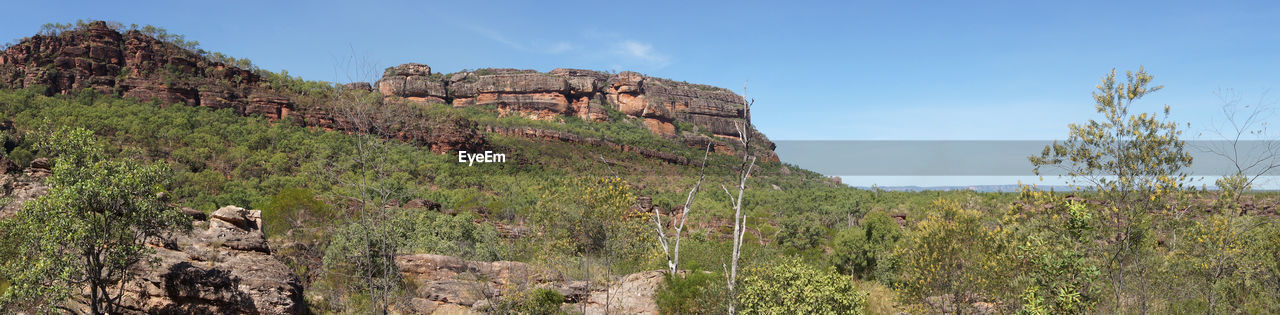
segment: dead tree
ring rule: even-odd
[[[393,218],[389,210],[391,203],[406,194],[400,186],[385,181],[394,171],[388,158],[392,139],[405,127],[412,113],[405,106],[384,103],[376,93],[338,85],[328,106],[334,122],[340,130],[348,131],[356,138],[354,154],[350,158],[350,165],[337,167],[333,178],[349,190],[348,199],[353,200],[358,208],[356,222],[359,226],[361,241],[359,259],[355,264],[361,273],[358,278],[369,292],[373,312],[385,315],[400,284],[400,273],[394,259],[399,250],[389,227]],[[368,80],[374,77],[376,69],[366,60],[358,58],[354,55],[340,64],[351,82]],[[349,170],[355,174],[349,178],[341,173]]]
[[[668,269],[669,273],[673,275],[677,273],[678,269],[680,249],[680,243],[683,229],[694,200],[700,189],[700,185],[705,177],[705,170],[709,153],[712,143],[708,141],[704,153],[704,157],[701,164],[698,179],[687,195],[686,202],[681,211],[680,219],[674,229],[674,238],[673,243],[665,233],[666,225],[664,225],[657,207],[653,207],[653,216],[654,228],[658,236],[659,243],[663,250],[667,258]]]
[[[738,192],[736,198],[724,185],[720,186],[729,199],[734,211],[733,222],[734,226],[731,259],[729,266],[725,267],[727,286],[730,296],[729,313],[732,314],[736,312],[735,289],[737,272],[739,268],[739,262],[741,255],[741,249],[744,236],[747,229],[745,223],[746,217],[743,213],[742,204],[747,181],[756,162],[757,158],[752,154],[750,144],[750,128],[751,124],[750,109],[755,100],[751,100],[744,103],[743,118],[743,123],[735,123],[735,128],[739,136],[739,141],[743,148],[743,159],[736,179]]]

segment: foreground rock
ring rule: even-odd
[[[155,266],[140,266],[141,276],[125,285],[121,304],[127,311],[137,313],[234,314],[295,314],[307,312],[299,280],[285,264],[271,255],[263,232],[260,211],[228,206],[214,212],[207,221],[195,221],[193,231],[185,235],[176,235],[166,240],[157,240],[151,244],[159,261]]]
[[[588,314],[657,314],[654,295],[663,278],[663,271],[650,271],[624,276],[608,287],[595,287],[585,281],[567,281],[557,274],[534,268],[525,263],[505,261],[490,262],[468,261],[453,257],[427,254],[398,256],[396,261],[405,277],[418,286],[411,297],[394,311],[410,314],[460,314],[483,313],[512,290],[547,288],[555,290],[565,296],[566,302],[561,308],[568,310],[582,311]]]

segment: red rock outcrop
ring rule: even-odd
[[[350,122],[338,117],[333,100],[319,99],[283,88],[252,71],[221,63],[135,30],[122,33],[103,22],[92,22],[81,28],[53,36],[34,35],[0,53],[0,88],[25,88],[43,86],[46,94],[65,94],[87,88],[145,100],[158,100],[161,105],[180,104],[232,110],[241,115],[260,115],[270,120],[291,119],[305,126],[334,130],[353,131]],[[547,73],[513,69],[483,69],[446,75],[433,72],[428,65],[411,63],[389,68],[375,84],[359,83],[342,86],[347,91],[377,91],[386,102],[407,104],[442,103],[459,107],[485,105],[494,106],[501,115],[515,115],[535,119],[552,119],[562,116],[575,116],[590,122],[608,121],[610,108],[637,119],[653,133],[692,145],[691,138],[700,138],[699,130],[724,138],[716,145],[717,151],[731,155],[743,114],[743,98],[726,89],[645,76],[634,72],[609,73],[577,69],[556,69]],[[397,130],[383,132],[384,136],[422,144],[437,152],[480,148],[485,142],[478,125],[464,118],[426,118],[417,110],[403,110],[409,122]],[[745,128],[764,150],[766,160],[774,159],[772,143],[750,125]],[[677,130],[677,122],[686,123],[695,130]]]
[[[255,72],[211,60],[186,49],[133,30],[122,33],[99,21],[53,36],[38,35],[27,38],[0,53],[0,88],[26,88],[43,86],[45,95],[66,94],[88,88],[143,100],[157,100],[161,106],[176,104],[232,110],[240,115],[261,115],[273,121],[293,117],[302,125],[334,130],[353,131],[335,117],[334,101],[315,99],[266,82]],[[474,123],[461,118],[433,119],[415,111],[403,111],[414,122],[411,126],[385,134],[389,137],[419,143],[442,153],[449,150],[479,148],[485,141]],[[443,102],[446,95],[440,76],[432,76],[429,66],[410,64],[388,70],[377,89],[383,94],[398,95],[410,101],[429,102]],[[373,90],[366,84],[350,86],[356,90]]]
[[[419,64],[406,64],[388,69],[377,85],[380,93],[387,98],[397,98],[450,104],[456,107],[493,105],[501,115],[516,115],[534,119],[553,119],[559,116],[576,116],[587,121],[608,121],[606,107],[613,108],[626,115],[637,118],[653,133],[670,138],[678,137],[675,122],[686,122],[713,134],[730,138],[738,138],[738,125],[742,123],[744,98],[726,89],[650,77],[630,71],[613,74],[588,70],[560,68],[544,73],[528,70],[502,69],[483,69],[446,75],[432,74],[427,66]],[[771,152],[773,144],[751,126],[747,126],[747,131]]]

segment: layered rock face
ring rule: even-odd
[[[47,95],[72,93],[86,88],[144,100],[157,100],[163,105],[180,104],[232,110],[240,115],[260,115],[271,120],[290,118],[302,125],[330,130],[359,131],[343,114],[340,103],[280,87],[251,71],[211,60],[183,48],[136,31],[118,32],[103,22],[93,22],[82,28],[53,36],[34,35],[0,53],[0,88],[24,88],[43,86]],[[375,84],[355,83],[341,86],[347,90],[376,91],[389,103],[407,104],[444,103],[459,107],[492,105],[503,115],[515,115],[535,119],[550,119],[561,116],[575,116],[593,122],[607,121],[610,109],[640,120],[653,133],[700,148],[707,141],[695,132],[677,133],[676,122],[683,122],[727,140],[716,143],[717,152],[732,154],[732,138],[740,136],[736,126],[743,123],[743,98],[726,89],[645,76],[634,72],[609,73],[576,69],[556,69],[546,73],[529,70],[485,69],[449,74],[433,73],[429,66],[411,63],[389,68]],[[408,116],[398,130],[386,131],[383,136],[414,142],[440,152],[480,149],[486,142],[478,124],[461,117],[427,117],[410,108],[394,116]],[[772,159],[773,144],[751,126],[744,129],[764,146],[766,159]]]
[[[505,261],[489,262],[467,261],[455,257],[426,254],[397,256],[396,262],[406,278],[417,284],[416,290],[406,304],[399,306],[396,311],[415,314],[479,314],[493,311],[493,302],[502,299],[507,289],[540,287],[556,290],[567,299],[561,308],[571,313],[580,312],[587,314],[657,314],[657,308],[654,298],[657,288],[663,281],[663,271],[648,271],[624,276],[608,286],[594,285],[584,281],[566,281],[558,274],[538,270],[525,263]]]
[[[429,66],[411,63],[389,68],[377,83],[377,90],[386,97],[423,102],[447,103],[457,107],[481,105],[494,105],[503,115],[518,115],[536,119],[547,119],[559,116],[576,116],[588,121],[605,121],[609,118],[604,108],[615,109],[628,116],[640,118],[653,133],[669,137],[676,136],[674,122],[679,121],[690,123],[716,135],[734,138],[739,136],[735,123],[742,124],[744,98],[726,89],[644,76],[634,72],[609,73],[576,69],[557,69],[544,73],[528,70],[502,69],[487,69],[444,75],[432,73]],[[752,127],[747,127],[753,138],[766,140],[770,150],[773,146]]]
[[[291,117],[303,125],[332,130],[353,131],[330,101],[306,106],[298,104],[304,96],[285,90],[278,90],[251,71],[212,61],[181,47],[156,39],[136,30],[121,33],[102,22],[92,22],[85,27],[55,36],[32,36],[0,53],[0,88],[23,88],[43,86],[45,95],[64,94],[88,88],[143,100],[158,100],[161,105],[180,104],[221,109],[228,108],[242,115],[262,115],[272,121]],[[426,145],[438,152],[479,148],[485,141],[473,122],[455,118],[438,121],[407,110],[414,122],[387,136]],[[402,84],[399,90],[389,91],[413,96],[423,86]],[[351,88],[370,90],[367,85]],[[422,84],[416,80],[407,84]]]
[[[260,211],[227,206],[212,213],[208,219],[195,222],[195,228],[190,234],[176,235],[167,240],[155,240],[152,244],[159,262],[152,266],[139,266],[140,276],[125,285],[121,305],[131,311],[141,313],[232,314],[296,314],[308,312],[303,299],[301,283],[288,266],[271,255],[263,232]]]

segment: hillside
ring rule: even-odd
[[[778,160],[769,138],[749,123],[751,102],[726,89],[642,75],[573,69],[552,70],[480,69],[441,74],[418,62],[374,70],[367,82],[316,82],[260,69],[248,61],[209,51],[156,27],[97,22],[54,25],[0,50],[0,312],[280,314],[322,313],[469,314],[977,313],[1280,313],[1280,197],[1251,191],[1249,177],[1227,176],[1212,191],[1189,187],[1178,171],[1192,160],[1182,156],[1176,123],[1126,111],[1152,78],[1141,69],[1119,84],[1113,71],[1094,95],[1110,124],[1082,124],[1130,129],[1072,133],[1076,146],[1143,141],[1126,152],[1085,152],[1076,156],[1121,158],[1121,179],[1077,191],[1029,186],[939,190],[916,187],[860,189]],[[1027,152],[1036,165],[1061,163],[1070,146]],[[503,154],[497,161],[460,161],[461,152]],[[1137,139],[1097,138],[1133,134]]]
[[[299,284],[312,294],[345,296],[325,283],[324,246],[347,225],[337,218],[361,211],[344,200],[348,191],[341,178],[355,171],[352,159],[361,140],[350,134],[358,125],[343,121],[339,98],[348,93],[374,96],[411,122],[375,134],[385,137],[390,170],[383,174],[403,188],[386,204],[438,203],[444,212],[474,217],[479,229],[497,229],[506,247],[501,255],[472,257],[465,251],[420,251],[488,260],[501,259],[525,261],[550,269],[538,248],[562,236],[524,244],[522,231],[546,229],[553,211],[569,211],[573,203],[560,204],[545,197],[591,186],[595,180],[619,176],[628,199],[622,208],[667,214],[680,206],[701,164],[702,149],[711,142],[708,175],[727,185],[741,151],[734,125],[742,122],[742,97],[724,89],[645,76],[632,72],[615,73],[562,69],[544,73],[506,69],[482,69],[450,74],[433,73],[426,65],[410,64],[387,68],[381,79],[369,84],[357,82],[341,85],[310,81],[232,64],[246,62],[208,53],[201,54],[138,30],[121,31],[99,21],[49,35],[33,35],[0,53],[0,109],[7,117],[5,157],[9,183],[39,182],[41,172],[25,172],[49,156],[36,147],[36,135],[53,126],[88,128],[109,145],[113,154],[164,163],[173,170],[173,182],[167,190],[173,204],[203,214],[234,204],[261,210],[272,253],[298,272]],[[828,195],[854,193],[816,174],[778,163],[767,137],[748,127],[756,153],[764,157],[751,187],[774,187],[752,193],[788,197],[772,198],[773,211],[798,212],[815,205],[788,201],[822,192]],[[626,261],[604,262],[580,252],[591,247],[559,253],[621,275],[656,268],[649,249],[632,253]],[[699,229],[706,232],[708,246],[725,243],[728,209],[715,197],[695,203],[708,209]],[[510,156],[508,162],[470,165],[456,162],[458,150],[489,150]],[[6,188],[5,196],[18,197],[4,215],[12,215],[40,189]],[[322,209],[297,209],[298,196],[323,202]],[[638,233],[631,246],[656,243],[648,233]],[[414,216],[410,211],[403,220],[437,220],[437,215]],[[831,215],[842,217],[854,208],[831,209]],[[628,220],[639,229],[648,220],[643,216]],[[762,212],[753,222],[770,222]],[[325,304],[310,307],[322,309],[339,306]],[[236,270],[214,265],[209,270]]]

